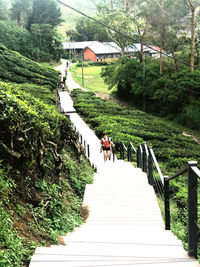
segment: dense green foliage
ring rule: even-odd
[[[26,86],[19,86],[1,83],[0,100],[0,127],[1,131],[0,140],[0,189],[1,193],[0,198],[0,264],[2,267],[13,266],[21,266],[26,262],[36,246],[52,243],[56,243],[58,236],[72,230],[74,227],[82,222],[81,213],[81,202],[86,183],[91,183],[92,173],[88,163],[83,156],[82,151],[78,144],[78,138],[71,125],[70,121],[60,114],[54,106],[46,105],[42,100],[45,96],[41,95],[39,100],[35,98],[30,94],[26,92]]]
[[[0,79],[6,81],[10,82],[23,83],[29,83],[38,84],[38,79],[40,79],[40,84],[43,85],[47,86],[51,89],[55,89],[59,80],[59,73],[51,68],[45,67],[29,59],[24,57],[18,53],[5,48],[4,46],[0,45]]]
[[[112,88],[117,85],[118,95],[122,98],[132,100],[132,102],[141,107],[145,104],[147,110],[163,116],[176,115],[178,120],[186,125],[196,129],[200,129],[200,86],[199,88],[200,80],[200,70],[195,70],[192,74],[188,69],[183,67],[178,71],[176,71],[175,67],[171,61],[165,61],[163,65],[163,74],[159,75],[159,63],[155,60],[148,59],[145,68],[145,77],[144,74],[144,65],[136,60],[123,58],[115,64],[107,67],[103,69],[102,76],[111,89]]]
[[[2,14],[2,10],[0,8],[0,43],[4,45],[8,48],[17,51],[30,58],[39,62],[44,61],[50,61],[54,60],[58,61],[63,53],[63,49],[61,43],[60,37],[58,36],[56,27],[62,22],[61,16],[61,12],[58,6],[56,1],[52,0],[14,0],[9,4],[4,1],[6,0],[1,0],[1,6],[3,6],[5,10],[5,14]]]
[[[89,19],[85,17],[81,17],[77,19],[76,28],[75,30],[71,29],[70,29],[66,32],[70,39],[77,42],[84,41],[94,41],[107,42],[112,40],[109,36],[107,32],[103,27],[94,21]]]
[[[55,105],[56,103],[54,96],[53,98],[52,92],[49,88],[48,86],[43,86],[34,84],[26,83],[24,84],[19,84],[17,85],[20,91],[22,91],[26,92],[30,94],[36,98],[42,99],[43,102],[50,105]]]
[[[82,199],[86,183],[91,183],[93,172],[83,154],[82,148],[78,144],[78,137],[74,131],[69,120],[59,114],[55,106],[56,101],[52,93],[56,88],[59,78],[59,73],[46,64],[38,64],[24,57],[18,53],[10,50],[0,45],[0,79],[8,82],[0,82],[0,202],[0,267],[23,266],[27,262],[37,246],[44,246],[58,242],[58,236],[70,231],[82,222]]]
[[[10,21],[4,21],[0,20],[0,42],[4,45],[9,49],[14,50],[23,54],[26,55],[30,52],[30,43],[31,37],[29,32],[25,29],[17,25],[16,22]]]

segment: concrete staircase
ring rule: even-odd
[[[38,267],[42,266],[49,267],[59,267],[63,266],[70,267],[80,267],[85,266],[89,267],[112,266],[120,267],[135,266],[169,266],[200,266],[196,260],[189,258],[180,241],[169,231],[164,231],[164,225],[153,188],[148,184],[146,175],[139,169],[133,167],[131,163],[120,161],[113,162],[106,162],[99,171],[95,174],[94,183],[86,186],[83,205],[88,206],[90,213],[86,223],[75,229],[75,231],[63,237],[64,245],[37,248],[31,260],[29,267]]]

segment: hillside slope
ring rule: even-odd
[[[51,68],[45,68],[40,64],[33,61],[23,56],[17,52],[12,51],[8,49],[4,46],[0,44],[0,80],[7,81],[7,82],[26,83],[38,84],[38,79],[40,79],[40,84],[48,86],[51,89],[56,88],[56,86],[59,81],[59,77],[58,72],[57,72]]]
[[[0,51],[0,68],[5,72],[0,72],[1,80],[6,80],[11,83],[0,82],[0,267],[25,266],[36,247],[58,242],[58,236],[73,230],[74,227],[82,222],[82,216],[83,212],[81,204],[85,186],[92,181],[93,172],[83,154],[82,149],[78,143],[78,138],[69,120],[64,116],[60,115],[55,106],[55,102],[51,93],[59,78],[59,73],[51,69],[46,69],[16,53],[1,47]],[[36,86],[38,75],[41,79],[41,84]],[[8,66],[12,67],[10,73]]]

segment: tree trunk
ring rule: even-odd
[[[110,8],[113,9],[113,0],[110,0]]]
[[[141,42],[140,56],[140,62],[142,63],[144,59],[144,47],[142,43]]]
[[[191,33],[191,50],[190,65],[190,69],[192,73],[194,70],[194,56],[195,40],[195,21],[194,23],[195,17],[195,8],[194,8],[192,9],[191,10],[192,14],[192,18]]]
[[[125,55],[125,50],[123,46],[121,49],[121,54],[123,58]]]
[[[160,41],[160,45],[161,43],[160,48],[160,74],[162,74],[162,59],[163,45],[163,41],[162,34],[161,32]]]
[[[176,53],[172,52],[172,55],[176,69],[177,72],[179,70],[176,58],[175,59],[175,54]]]
[[[126,14],[128,9],[127,3],[127,0],[124,0],[124,10]]]

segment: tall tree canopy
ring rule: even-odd
[[[32,14],[29,20],[29,29],[32,23],[33,24],[49,24],[54,27],[55,27],[60,24],[63,20],[61,18],[61,13],[60,9],[57,4],[54,0],[33,0],[33,7]]]
[[[0,20],[4,20],[8,19],[9,15],[9,9],[8,4],[6,0],[0,0]]]
[[[104,27],[94,21],[90,20],[89,19],[84,17],[80,17],[77,22],[75,30],[71,30],[71,29],[66,32],[72,41],[93,41],[95,40],[104,42],[105,41],[110,41],[110,39]]]
[[[32,0],[14,0],[12,3],[10,11],[11,13],[11,18],[12,20],[16,20],[19,26],[27,27],[28,21],[30,17],[32,10]]]

